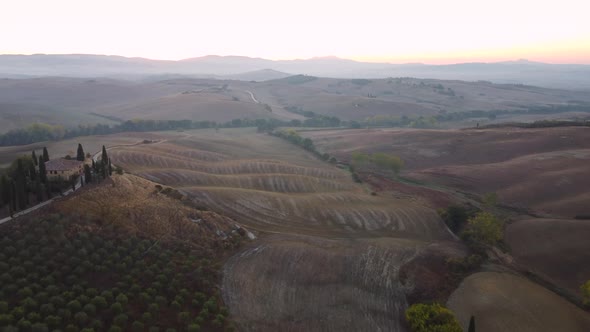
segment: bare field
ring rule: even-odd
[[[253,245],[234,257],[224,267],[224,300],[241,327],[247,331],[406,331],[402,317],[407,304],[405,295],[412,285],[404,285],[398,278],[399,267],[412,260],[426,244],[420,242],[398,239],[378,240],[334,240],[312,237],[273,235],[261,243]]]
[[[304,136],[313,139],[320,150],[336,155],[339,159],[348,160],[353,151],[391,153],[399,156],[405,161],[403,175],[412,179],[478,194],[497,192],[501,202],[514,206],[529,208],[541,214],[571,217],[589,212],[587,202],[590,197],[587,190],[590,183],[587,175],[590,156],[590,129],[576,127],[533,129],[505,128],[478,130],[343,130],[304,132]]]
[[[481,272],[470,276],[463,281],[461,285],[451,296],[447,304],[456,314],[463,327],[467,329],[471,315],[475,316],[477,331],[486,332],[495,332],[499,331],[512,332],[551,332],[555,331],[584,332],[590,330],[590,315],[557,295],[534,283],[523,278],[511,274],[491,272]]]
[[[116,164],[134,173],[157,182],[179,188],[201,204],[212,207],[260,231],[289,232],[315,234],[319,231],[340,235],[362,231],[376,235],[390,234],[435,239],[450,236],[434,211],[408,200],[372,196],[360,186],[353,183],[348,173],[320,161],[304,151],[277,138],[255,133],[253,129],[225,130],[218,132],[211,130],[201,130],[184,133],[185,137],[160,144],[129,146],[112,149],[110,154]]]
[[[407,305],[406,297],[414,291],[417,276],[407,275],[401,280],[399,270],[418,256],[428,256],[432,251],[426,250],[433,244],[438,244],[437,254],[445,258],[465,255],[464,250],[452,237],[434,210],[412,199],[389,196],[372,196],[366,188],[353,182],[349,173],[317,159],[309,153],[276,137],[256,133],[254,129],[191,130],[156,144],[145,144],[113,148],[109,152],[113,162],[128,171],[150,180],[177,188],[201,206],[205,206],[236,221],[257,232],[260,237],[229,260],[224,269],[223,298],[242,331],[275,331],[324,330],[328,331],[393,330],[405,331],[403,313]],[[441,276],[430,281],[435,287],[446,279]]]
[[[373,116],[414,117],[473,110],[520,110],[538,106],[578,104],[590,103],[590,98],[585,92],[549,89],[528,86],[506,85],[477,82],[454,81],[402,78],[361,80],[318,78],[305,82],[294,82],[289,78],[256,83],[243,81],[188,78],[162,77],[140,81],[128,81],[105,78],[74,78],[52,77],[0,80],[0,132],[25,126],[36,121],[73,126],[80,124],[107,123],[112,122],[94,114],[113,116],[126,120],[138,118],[156,120],[228,121],[237,118],[248,118],[305,119],[300,115],[287,112],[284,107],[296,107],[319,114],[339,117],[343,120],[363,120]],[[272,113],[265,110],[264,103],[272,106]],[[483,118],[478,120],[481,124],[494,122]],[[464,121],[448,125],[453,126],[470,124]],[[516,114],[515,119],[523,117]]]
[[[589,279],[590,271],[590,222],[586,220],[548,219],[519,220],[507,227],[505,235],[505,240],[510,248],[513,256],[519,264],[548,279],[561,288],[580,298],[581,294],[579,287]]]

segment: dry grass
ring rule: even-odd
[[[456,314],[463,327],[467,328],[471,315],[475,316],[477,331],[484,332],[504,331],[509,332],[546,332],[560,331],[583,332],[590,330],[590,317],[587,313],[555,294],[523,278],[505,273],[483,272],[472,275],[463,281],[461,285],[450,297],[448,305]]]
[[[333,154],[346,161],[354,151],[392,153],[401,157],[405,163],[403,175],[418,180],[478,194],[497,192],[501,202],[509,205],[530,208],[538,213],[571,217],[589,212],[587,201],[590,197],[587,190],[590,183],[587,174],[587,165],[590,158],[590,131],[585,128],[566,127],[562,128],[527,129],[509,128],[478,130],[356,130],[310,131],[303,134],[311,138],[321,150]]]
[[[225,265],[223,287],[224,300],[242,331],[276,331],[327,330],[351,331],[368,330],[404,330],[403,313],[407,306],[406,295],[412,293],[417,281],[413,275],[400,279],[399,270],[418,255],[428,256],[426,249],[433,243],[439,243],[437,252],[445,258],[464,255],[462,250],[444,250],[457,244],[453,242],[438,242],[452,239],[436,213],[412,199],[384,195],[372,196],[364,187],[353,182],[349,173],[317,159],[307,152],[278,138],[256,133],[251,129],[223,129],[218,132],[211,130],[189,131],[183,136],[160,144],[123,147],[111,150],[110,154],[116,164],[143,177],[178,188],[194,201],[263,233],[262,237],[231,258]],[[443,278],[430,280],[434,288]]]
[[[186,137],[161,144],[132,146],[113,149],[110,154],[116,164],[127,170],[154,181],[179,188],[199,202],[261,231],[308,233],[343,234],[360,232],[429,238],[446,238],[448,234],[435,212],[408,199],[400,199],[370,196],[362,187],[353,183],[348,173],[333,167],[316,159],[306,152],[274,137],[255,133],[252,129],[228,130],[224,129],[217,133],[212,130],[187,132]]]
[[[127,174],[115,176],[101,184],[88,186],[76,195],[63,201],[59,201],[55,207],[60,213],[98,220],[105,227],[110,225],[123,228],[129,233],[165,241],[180,241],[189,242],[204,248],[221,245],[222,233],[229,234],[236,228],[235,222],[228,218],[212,212],[198,210],[186,204],[187,198],[172,198],[157,191],[155,187],[155,183],[133,175]],[[197,224],[194,220],[200,220]]]
[[[543,276],[559,287],[568,291],[573,295],[581,298],[580,286],[589,279],[590,275],[590,240],[590,222],[586,220],[546,219],[532,219],[530,220],[522,220],[509,225],[506,231],[505,240],[509,246],[512,254],[518,263],[538,274]]]

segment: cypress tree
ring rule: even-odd
[[[32,156],[33,162],[35,166],[38,166],[38,158],[36,156],[35,150],[32,151]]]
[[[18,202],[18,206],[21,211],[27,207],[26,186],[25,177],[25,173],[21,159],[17,159],[17,167],[15,179],[16,193],[16,199]]]
[[[112,176],[112,165],[110,160],[109,159],[108,168],[108,172],[109,176]]]
[[[38,178],[35,182],[35,187],[37,203],[41,203],[43,200],[43,190],[42,185],[39,179]]]
[[[17,208],[16,185],[14,181],[10,181],[10,212],[11,218],[13,213]]]
[[[474,316],[471,316],[468,329],[468,332],[475,332],[475,320]]]
[[[103,178],[106,179],[106,176],[107,178],[109,172],[108,171],[109,160],[105,146],[103,144],[102,150],[101,163],[101,167]]]
[[[10,185],[8,177],[6,175],[2,175],[0,178],[0,206],[11,203],[10,202]]]
[[[43,160],[46,162],[50,160],[48,152],[46,147],[44,147],[43,150]]]
[[[39,156],[39,177],[41,181],[43,184],[47,183],[47,174],[44,159],[43,161],[43,156]]]
[[[84,164],[84,175],[86,184],[91,183],[92,181],[92,174],[90,166],[86,164],[85,166]]]
[[[30,181],[35,181],[37,178],[37,173],[36,168],[34,164],[35,163],[31,163],[30,165],[29,163],[29,175]]]
[[[102,147],[102,153],[101,160],[103,165],[106,166],[108,163],[108,157],[106,149],[104,145]]]
[[[78,144],[77,155],[76,160],[80,161],[84,161],[85,159],[85,154],[82,146],[80,143]]]

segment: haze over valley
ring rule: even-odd
[[[0,244],[0,331],[116,332],[121,331],[222,331],[583,332],[590,331],[590,37],[584,1],[568,0],[549,5],[531,1],[482,3],[463,1],[403,3],[375,0],[360,2],[315,1],[273,2],[264,0],[197,3],[189,0],[103,2],[8,0],[0,14]]]

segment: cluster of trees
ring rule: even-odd
[[[577,127],[590,127],[590,120],[542,120],[529,123],[508,123],[492,124],[480,127],[481,128],[491,128],[506,127],[529,128],[541,128],[564,127],[570,127],[574,126]]]
[[[35,203],[37,204],[52,197],[55,193],[62,193],[64,189],[70,187],[74,190],[79,177],[78,175],[74,175],[68,178],[54,177],[48,177],[45,163],[50,160],[49,153],[45,146],[42,154],[38,158],[34,150],[30,156],[22,156],[13,161],[9,168],[0,176],[0,208],[8,205],[8,211],[10,215],[18,211],[23,210]],[[113,168],[104,146],[103,147],[102,156],[98,163],[92,162],[92,166],[84,164],[84,176],[80,182],[82,185],[90,183],[94,181],[100,181],[112,175]],[[84,162],[87,158],[91,158],[90,154],[85,154],[82,144],[78,144],[76,160]],[[69,155],[64,159],[72,159]]]
[[[464,332],[458,321],[451,310],[442,305],[437,303],[429,304],[418,303],[411,306],[405,312],[406,319],[412,332]],[[471,327],[471,322],[470,325],[469,331],[475,331]]]
[[[0,238],[0,330],[5,331],[121,331],[210,331],[233,330],[226,320],[229,311],[219,304],[219,295],[217,289],[218,271],[214,264],[201,253],[182,243],[161,243],[152,239],[122,234],[121,230],[106,229],[88,221],[75,221],[60,215],[53,215],[40,219],[29,220],[3,228]]]
[[[45,162],[49,160],[49,153],[45,147],[41,156],[37,157],[34,150],[30,156],[22,156],[13,161],[9,168],[0,177],[0,207],[8,206],[10,216],[17,211],[26,209],[32,202],[32,196],[35,197],[35,201],[38,203],[42,202],[46,197],[51,198],[53,192],[60,190],[64,187],[61,183],[55,183],[48,180],[47,173],[45,169]]]
[[[482,200],[484,204],[484,211],[471,205],[462,206],[460,205],[452,205],[445,209],[439,209],[439,214],[445,223],[453,233],[457,234],[471,250],[471,254],[463,258],[452,258],[447,261],[451,274],[455,281],[461,281],[466,275],[475,271],[484,263],[487,258],[486,249],[494,246],[498,246],[502,247],[503,243],[504,222],[492,213],[485,210],[490,210],[497,202],[498,198],[495,193],[485,194]]]
[[[367,117],[365,120],[360,123],[358,127],[405,127],[416,128],[429,129],[438,127],[439,123],[437,116],[429,116],[427,117],[421,116],[413,118],[405,115],[401,116],[389,115],[376,115],[371,117]],[[352,124],[351,122],[351,128],[355,128]]]
[[[583,303],[585,306],[590,307],[590,280],[587,281],[587,282],[583,284],[580,288],[583,296]]]
[[[269,134],[286,140],[305,149],[324,161],[332,163],[336,163],[337,162],[336,158],[332,156],[327,153],[322,153],[317,150],[313,142],[310,138],[304,138],[299,135],[295,130],[291,129],[287,130],[284,130],[269,132]]]
[[[355,168],[362,167],[371,166],[375,166],[380,169],[388,170],[398,174],[403,166],[403,160],[399,157],[394,155],[383,153],[378,153],[368,154],[360,152],[353,152],[351,156],[351,163]]]
[[[222,123],[211,121],[169,120],[129,120],[113,126],[103,124],[87,125],[81,125],[75,128],[71,128],[65,129],[64,127],[38,123],[29,126],[25,128],[13,130],[1,135],[0,136],[0,146],[25,145],[45,141],[73,138],[83,136],[113,134],[112,133],[176,130],[181,130],[215,128],[227,128],[258,127],[259,130],[268,131],[280,126],[303,127],[334,127],[340,126],[342,122],[339,118],[319,115],[314,114],[313,116],[302,121],[298,120],[284,121],[273,119],[236,119]]]

